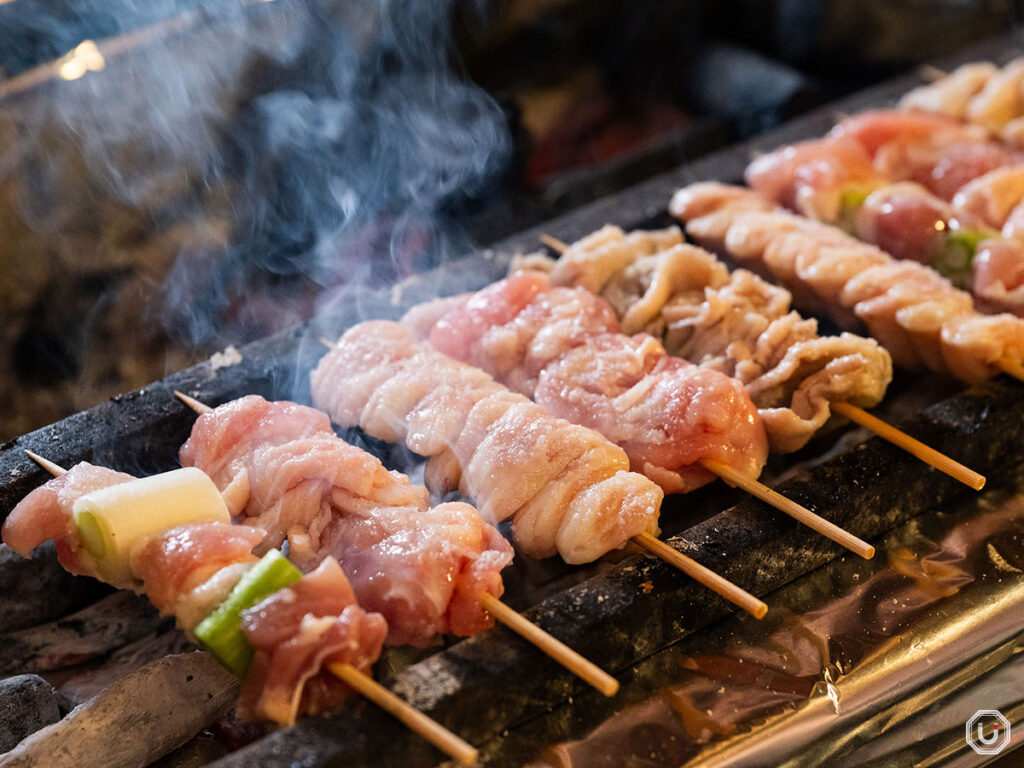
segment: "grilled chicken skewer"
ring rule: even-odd
[[[928,369],[969,383],[986,380],[1001,371],[1020,377],[1024,358],[1024,319],[1009,314],[987,315],[976,312],[971,295],[954,288],[946,279],[922,264],[897,260],[876,247],[858,241],[838,229],[775,208],[755,191],[714,182],[703,182],[678,190],[669,207],[672,214],[686,223],[686,231],[704,246],[720,251],[771,276],[793,292],[794,301],[811,311],[830,315],[841,326],[857,330],[863,326],[891,353],[895,364],[910,369]]]
[[[264,538],[260,529],[233,526],[224,503],[210,479],[193,468],[142,479],[82,463],[70,471],[30,451],[25,452],[56,478],[31,494],[13,511],[4,526],[4,540],[24,555],[44,538],[56,538],[62,564],[74,572],[93,576],[120,588],[143,590],[162,613],[175,615],[181,627],[243,680],[242,707],[248,715],[291,725],[301,707],[316,709],[338,700],[340,691],[324,675],[331,675],[374,702],[464,766],[476,762],[477,750],[376,682],[365,672],[379,655],[387,629],[383,616],[362,610],[336,560],[327,557],[315,571],[303,576],[275,550],[260,560],[250,551]]]
[[[763,465],[767,446],[757,413],[741,383],[719,372],[669,357],[653,338],[643,333],[629,337],[619,332],[614,312],[601,298],[581,288],[552,287],[545,274],[523,270],[474,294],[425,303],[410,310],[402,321],[443,354],[477,366],[561,418],[593,428],[624,448],[633,466],[670,492],[688,491],[718,475],[731,485],[748,486],[757,497],[787,512],[796,507],[793,517],[833,534],[835,527],[754,480]],[[853,550],[864,555],[863,543]]]
[[[815,320],[804,320],[791,310],[790,293],[743,269],[731,274],[710,252],[683,243],[678,229],[626,234],[614,227],[607,227],[571,245],[546,235],[541,240],[562,256],[557,262],[538,255],[526,256],[519,263],[548,270],[555,284],[581,285],[607,297],[628,330],[643,330],[661,338],[670,352],[736,376],[747,386],[759,407],[773,451],[798,450],[827,419],[830,408],[977,491],[985,485],[985,477],[872,415],[850,400],[871,406],[880,400],[891,375],[891,358],[875,341],[845,333],[839,337],[819,338]],[[799,403],[807,417],[795,411]]]
[[[900,108],[909,111],[935,114],[981,126],[991,134],[1016,147],[1024,148],[1024,59],[1017,58],[1000,68],[989,62],[974,62],[965,64],[948,73],[930,66],[924,74],[932,82],[909,91],[899,102]]]
[[[492,616],[608,697],[617,691],[619,681],[500,601],[502,587],[499,572],[512,558],[511,548],[494,528],[483,522],[469,504],[451,503],[426,510],[425,490],[409,484],[405,477],[386,472],[375,457],[337,438],[323,414],[291,403],[269,403],[257,397],[244,398],[214,409],[182,392],[174,394],[201,417],[181,452],[182,463],[202,468],[215,479],[236,519],[288,538],[292,557],[312,565],[324,552],[336,554],[362,603],[380,611],[389,621],[392,642],[424,644],[440,631],[470,636],[490,626]],[[345,531],[344,513],[329,512],[326,523],[321,519],[319,498],[313,493],[313,503],[303,495],[302,486],[316,485],[321,471],[311,462],[292,478],[285,495],[297,493],[292,509],[277,491],[264,490],[245,457],[257,457],[272,464],[271,451],[289,456],[281,466],[305,463],[295,453],[324,454],[333,448],[342,450],[352,461],[374,466],[373,472],[361,471],[372,480],[372,499],[379,509],[391,505],[398,517],[423,523],[396,527],[394,536],[372,546],[381,528],[389,525],[390,516],[369,509],[365,503],[348,503],[356,510],[354,530]],[[325,470],[333,474],[345,469],[360,475],[358,467],[341,467],[342,454],[338,452]],[[479,536],[474,527],[484,533],[485,541],[470,547],[460,563],[451,556]],[[244,429],[249,437],[231,448],[231,438]],[[413,538],[415,550],[403,558],[398,552]],[[280,470],[271,467],[271,480],[277,485]],[[343,503],[336,489],[330,504]],[[431,614],[425,622],[418,619],[425,613]],[[384,567],[372,560],[383,557]],[[437,572],[433,578],[420,570]],[[452,595],[443,594],[454,583]],[[431,549],[429,539],[439,542]],[[318,514],[309,520],[310,509]]]
[[[511,519],[514,534],[522,550],[538,558],[559,554],[569,563],[588,562],[632,539],[644,545],[656,527],[663,491],[651,480],[630,470],[625,451],[593,431],[556,418],[524,396],[510,391],[479,369],[454,360],[418,341],[409,329],[398,323],[377,320],[350,328],[311,374],[313,400],[343,426],[356,426],[381,439],[404,442],[412,451],[429,457],[428,470],[442,464],[442,477],[454,466],[461,492],[475,499],[487,519]],[[714,573],[700,567],[690,574],[715,591],[720,578],[704,580]],[[839,528],[837,536],[856,539]]]
[[[1024,205],[1017,209],[1024,194],[1024,155],[988,140],[984,131],[933,115],[874,110],[841,121],[826,137],[799,142],[761,155],[745,171],[748,184],[775,204],[824,222],[836,224],[901,259],[908,259],[928,264],[962,288],[971,290],[985,311],[1024,313],[1024,243],[1015,237],[1024,227]]]

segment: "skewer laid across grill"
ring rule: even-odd
[[[525,639],[558,663],[605,695],[610,697],[618,692],[618,681],[595,664],[519,614],[489,593],[483,593],[479,595],[481,606],[498,621]],[[202,415],[211,411],[211,407],[192,397],[179,391],[175,391],[175,396],[196,413]]]
[[[437,722],[407,703],[352,664],[340,662],[332,662],[325,665],[330,673],[395,717],[412,730],[462,765],[472,765],[477,761],[478,750]],[[68,473],[63,467],[27,449],[26,454],[55,478]]]
[[[933,467],[975,490],[981,490],[985,483],[985,477],[978,473],[873,415],[863,409],[848,402],[832,401],[828,405],[833,411],[842,415]],[[540,238],[544,244],[560,255],[570,248],[570,244],[544,233]]]

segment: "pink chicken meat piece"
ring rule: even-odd
[[[357,603],[355,593],[335,558],[326,557],[316,569],[291,586],[278,591],[243,613],[242,624],[246,638],[255,651],[243,684],[239,705],[239,713],[250,719],[265,719],[280,723],[293,723],[298,716],[322,711],[344,699],[351,691],[329,671],[329,665],[337,663],[349,664],[366,673],[379,656],[388,632],[386,620],[378,613],[367,612]]]
[[[326,664],[337,661],[350,663],[366,671],[378,657],[388,628],[382,615],[367,612],[356,603],[354,592],[336,562],[328,556],[318,570],[245,612],[243,627],[256,655],[243,680],[240,715],[289,726],[299,714],[324,710],[352,692],[326,672]],[[245,572],[258,560],[251,550],[264,539],[264,532],[256,528],[213,523],[175,527],[137,543],[129,556],[134,582],[117,586],[143,592],[162,614],[176,616],[180,627],[190,633],[228,594]],[[25,555],[49,537],[73,538],[70,510],[75,500],[85,493],[131,480],[131,476],[82,463],[29,494],[12,513],[13,522],[3,530],[5,543]],[[89,573],[75,556],[69,561],[77,573]],[[75,553],[74,547],[62,551]]]
[[[17,553],[27,557],[35,547],[50,539],[56,542],[59,562],[68,572],[96,577],[96,570],[89,555],[84,549],[76,534],[72,514],[72,506],[79,497],[100,489],[132,480],[133,476],[82,462],[63,475],[52,479],[26,496],[10,513],[2,527],[2,540]],[[115,584],[120,588],[130,588],[129,584]]]
[[[501,571],[512,559],[511,545],[468,504],[453,502],[430,508],[427,489],[411,484],[405,475],[387,470],[376,457],[337,438],[325,413],[289,402],[269,402],[257,396],[247,396],[214,409],[199,418],[181,452],[182,463],[210,472],[238,519],[268,530],[271,542],[290,541],[290,557],[301,567],[311,567],[330,554],[342,564],[362,607],[384,614],[389,626],[389,643],[425,645],[442,632],[468,636],[490,627],[493,622],[478,600],[483,593],[502,595]]]
[[[629,471],[626,453],[594,432],[554,417],[522,395],[511,392],[482,371],[448,357],[419,340],[404,325],[376,320],[351,327],[311,374],[313,401],[328,411],[336,422],[346,426],[358,425],[371,435],[404,442],[413,450],[429,457],[443,457],[458,469],[460,487],[480,505],[480,513],[495,521],[510,519],[517,542],[524,553],[541,558],[558,553],[569,563],[588,562],[625,543],[630,537],[655,529],[663,494],[649,479]]]
[[[767,456],[767,439],[756,409],[741,383],[716,371],[700,368],[668,356],[660,343],[645,333],[630,337],[619,333],[616,313],[605,300],[581,288],[552,287],[546,274],[524,270],[479,291],[461,307],[451,308],[429,332],[432,345],[449,356],[481,368],[509,387],[531,397],[554,415],[596,430],[625,449],[634,470],[646,474],[667,492],[686,492],[713,480],[715,476],[697,464],[702,457],[720,460],[753,478],[759,475]],[[485,306],[493,308],[490,323],[475,310]]]

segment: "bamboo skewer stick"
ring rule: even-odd
[[[352,665],[345,663],[327,664],[329,671],[339,679],[395,717],[412,730],[462,765],[472,765],[477,761],[478,750],[444,727],[400,698],[392,692]],[[68,473],[66,469],[26,449],[25,453],[54,477]]]
[[[848,403],[833,402],[829,404],[833,410],[907,452],[938,470],[950,476],[977,491],[984,487],[985,477],[944,454],[858,407]],[[1008,374],[1024,381],[1024,365],[1006,359],[1000,361],[1000,367]],[[541,242],[560,254],[570,247],[568,243],[543,233],[539,238]]]
[[[832,410],[842,415],[942,472],[967,485],[976,491],[980,491],[986,483],[986,477],[978,473],[864,410],[849,403],[835,402],[831,404]]]
[[[520,615],[490,594],[486,594],[481,597],[482,607],[498,621],[504,624],[574,674],[608,697],[614,696],[618,692],[619,684],[617,680],[599,667]],[[179,391],[173,393],[184,403],[200,415],[211,410],[211,407]]]
[[[400,721],[410,729],[456,760],[461,765],[472,765],[477,762],[478,750],[434,720],[410,705],[391,691],[375,681],[350,664],[334,663],[327,666],[330,672],[368,699]]]
[[[767,613],[767,605],[762,601],[718,574],[681,553],[653,536],[645,533],[630,539],[648,552],[681,571],[715,593],[759,619]],[[335,343],[322,336],[317,339],[329,349],[334,347]],[[176,392],[179,397],[187,404],[193,399]]]
[[[949,73],[941,69],[930,64],[923,64],[918,68],[917,72],[920,77],[932,83],[938,82],[948,76]]]
[[[1000,369],[1008,375],[1021,381],[1024,381],[1024,363],[1008,358],[1003,358],[998,363]]]
[[[731,486],[738,487],[788,515],[865,559],[870,559],[874,556],[875,548],[849,532],[812,512],[801,505],[724,463],[707,458],[698,460],[701,465],[718,476]]]
[[[613,696],[618,692],[619,682],[594,664],[558,640],[489,593],[484,593],[480,599],[483,606],[498,621],[543,651],[557,662],[585,679],[607,697]]]
[[[668,544],[649,533],[642,533],[632,539],[632,541],[649,552],[677,568],[760,620],[767,613],[767,605],[723,577],[683,554]]]

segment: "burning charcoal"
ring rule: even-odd
[[[47,682],[35,675],[17,675],[0,681],[0,755],[12,749],[27,736],[46,726],[59,720],[61,716],[57,694]]]
[[[159,760],[152,764],[151,768],[200,768],[213,762],[228,753],[227,747],[218,741],[211,734],[203,733],[198,735],[185,744]]]
[[[159,617],[156,611],[145,599],[128,592],[117,592],[74,614],[50,623],[0,635],[0,673],[52,670],[82,662],[108,652],[170,624],[170,620]]]
[[[61,693],[73,704],[68,709],[96,695],[110,685],[148,663],[168,655],[186,653],[194,648],[181,632],[175,629],[146,636],[139,640],[127,644],[105,657],[75,670],[68,670],[73,675],[55,683]]]
[[[35,549],[30,559],[22,558],[5,545],[0,545],[0,583],[5,586],[0,598],[0,625],[6,633],[56,619],[86,605],[110,590],[96,580],[72,575],[58,564],[54,542],[49,542]]]
[[[228,710],[237,696],[237,680],[209,655],[202,653],[189,653],[165,658],[151,663],[111,686],[99,695],[72,711],[67,717],[33,734],[12,751],[0,758],[0,768],[78,768],[88,765],[142,768],[184,743]]]

